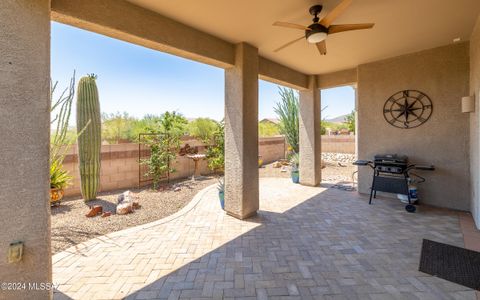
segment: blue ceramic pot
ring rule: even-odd
[[[220,204],[223,211],[224,209],[224,191],[219,191],[219,196]]]
[[[293,183],[299,183],[299,171],[297,170],[293,171],[291,171],[291,178]]]

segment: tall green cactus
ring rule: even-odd
[[[100,175],[101,143],[101,122],[100,107],[95,75],[91,74],[80,79],[77,91],[77,132],[84,130],[82,134],[78,137],[78,145],[79,167],[81,183],[81,189],[82,195],[85,201],[94,200],[96,197],[99,185]]]

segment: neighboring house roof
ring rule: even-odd
[[[263,119],[258,122],[263,123],[264,123],[268,122],[273,123],[277,125],[281,122],[278,119],[274,118],[265,118]]]

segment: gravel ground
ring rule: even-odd
[[[338,182],[351,183],[352,181],[352,175],[358,168],[351,163],[354,161],[354,155],[350,154],[322,153],[322,156],[324,168],[322,170],[322,181],[330,183],[340,183]],[[273,164],[268,164],[260,168],[260,177],[281,177],[290,178],[290,168],[286,166],[286,172],[282,172],[280,168],[273,168]],[[355,178],[356,181],[356,175]]]
[[[75,198],[65,199],[59,207],[52,207],[51,211],[52,241],[52,253],[57,253],[77,244],[101,235],[131,227],[151,222],[168,216],[178,211],[191,201],[195,195],[202,189],[218,182],[214,177],[205,177],[194,182],[188,179],[171,183],[180,187],[180,191],[173,191],[173,187],[163,191],[154,191],[148,188],[140,189],[129,189],[136,195],[141,207],[133,213],[126,215],[114,215],[117,201],[117,196],[126,190],[122,190],[100,194],[97,200],[90,201],[87,206],[81,198]],[[99,216],[92,218],[84,217],[89,210],[89,205],[102,205],[104,211],[111,211],[114,213],[109,217],[103,218]]]
[[[52,207],[51,211],[52,241],[52,253],[57,253],[77,244],[101,235],[158,220],[168,216],[178,211],[191,201],[195,195],[202,189],[219,181],[213,177],[204,177],[204,179],[193,182],[189,179],[172,182],[169,189],[161,191],[154,191],[148,188],[140,189],[130,189],[136,196],[142,207],[133,213],[126,215],[115,215],[115,209],[117,201],[117,196],[126,190],[121,190],[100,194],[97,200],[91,201],[86,205],[81,197],[65,199],[59,207]],[[322,155],[325,167],[322,171],[322,181],[331,183],[344,182],[351,182],[353,172],[358,169],[351,164],[354,156],[346,154],[338,155],[326,153]],[[260,177],[290,177],[290,170],[288,166],[286,172],[281,172],[281,168],[273,168],[272,163],[259,168]],[[104,211],[110,211],[114,213],[109,217],[103,218],[99,216],[92,218],[86,218],[85,214],[89,211],[89,205],[102,205]],[[171,186],[180,186],[180,191],[175,192]]]

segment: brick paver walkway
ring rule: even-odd
[[[183,298],[328,299],[475,299],[475,291],[417,271],[422,237],[459,246],[464,246],[457,214],[447,210],[434,209],[421,206],[416,214],[409,214],[404,211],[404,205],[395,200],[378,200],[370,207],[366,198],[355,193],[334,189],[306,187],[290,183],[289,179],[275,178],[261,178],[260,213],[254,218],[242,221],[226,216],[220,208],[215,187],[204,189],[182,212],[167,219],[103,236],[79,245],[53,257],[53,282],[61,284],[54,296],[58,299],[174,299]]]

